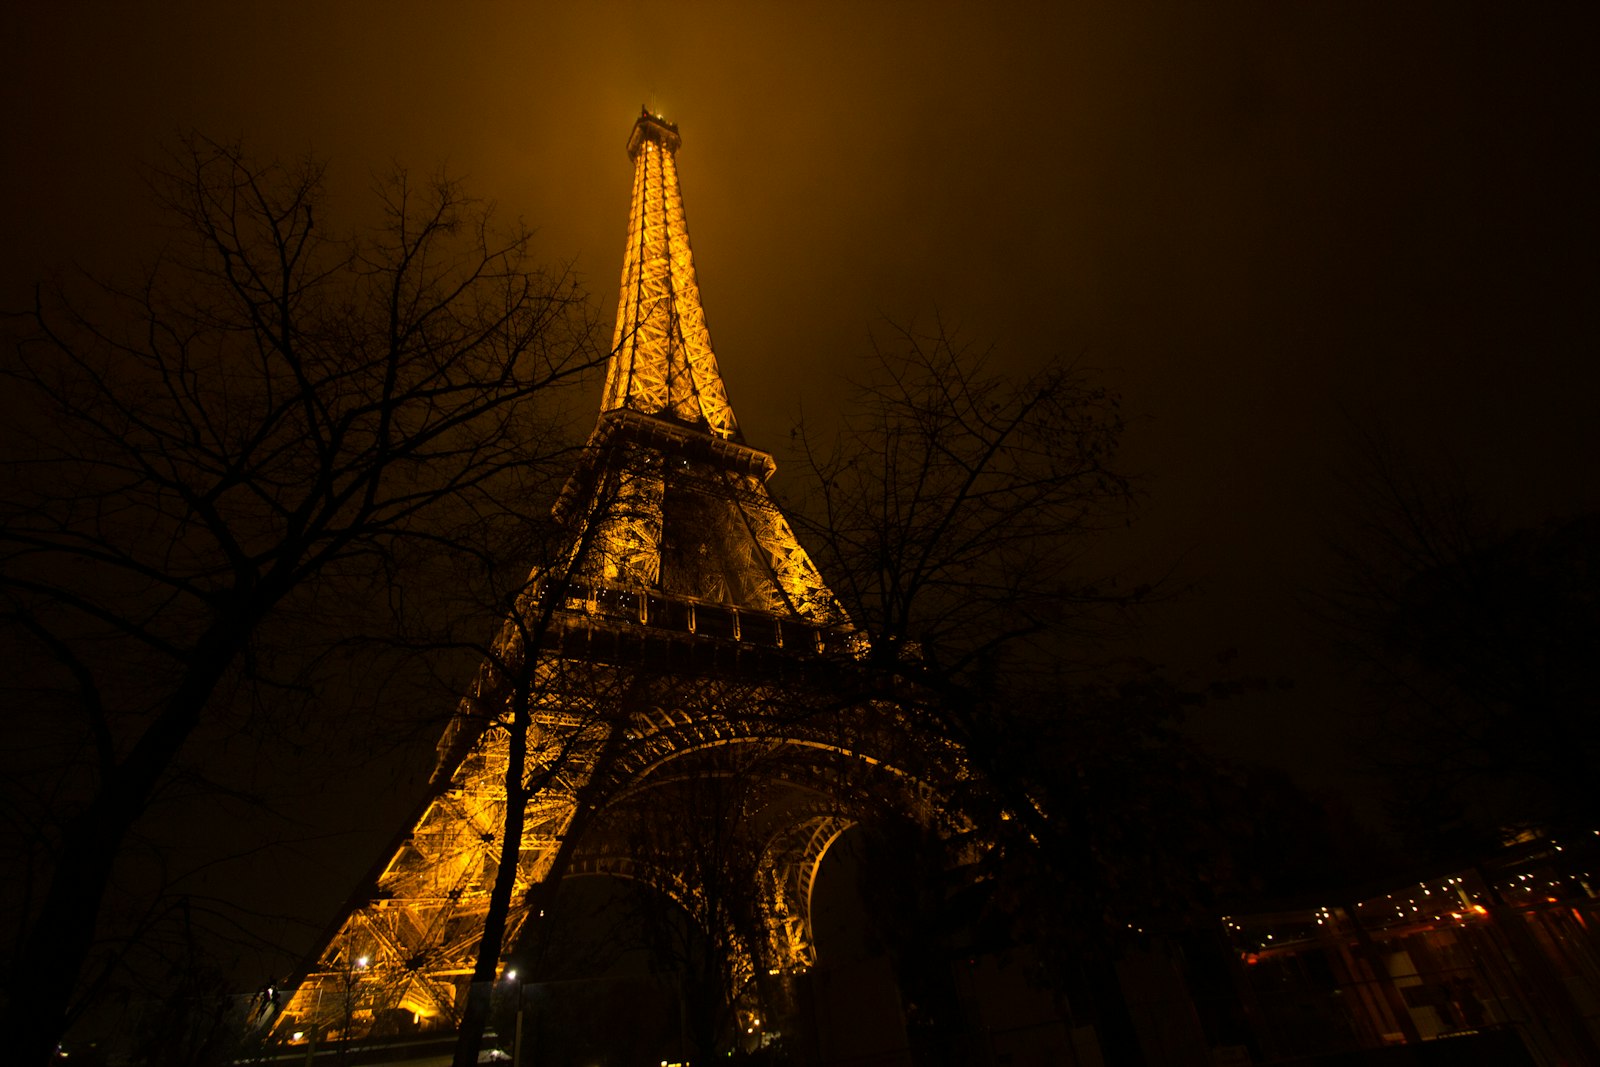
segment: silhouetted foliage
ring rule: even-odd
[[[22,923],[5,958],[6,1023],[22,1062],[41,1063],[89,994],[114,977],[138,933],[110,922],[125,911],[124,892],[163,892],[163,885],[117,885],[118,870],[150,808],[180,776],[201,796],[226,793],[189,754],[197,737],[276,731],[338,689],[327,655],[368,610],[389,610],[439,558],[476,550],[484,517],[517,513],[564,441],[541,413],[552,396],[600,363],[588,305],[569,275],[532,267],[528,232],[497,229],[455,182],[394,175],[377,186],[380,222],[348,237],[327,226],[320,163],[256,164],[234,146],[195,137],[176,152],[156,181],[173,225],[171,243],[143,277],[61,293],[42,290],[1,370],[11,395],[3,452],[8,493],[0,511],[0,608],[16,745],[7,768],[7,844]]]
[[[1319,613],[1341,645],[1361,662],[1381,699],[1382,719],[1368,728],[1371,753],[1392,784],[1394,814],[1419,847],[1455,859],[1490,849],[1523,830],[1588,832],[1600,823],[1600,806],[1594,784],[1600,773],[1600,683],[1594,671],[1600,650],[1600,516],[1585,514],[1513,531],[1502,529],[1468,493],[1440,488],[1394,454],[1374,445],[1362,457],[1356,510],[1337,549],[1342,567],[1335,589],[1318,603]]]
[[[929,335],[902,328],[878,354],[837,437],[824,443],[803,427],[797,433],[812,487],[802,500],[796,525],[869,643],[868,668],[894,678],[901,704],[916,727],[952,742],[973,772],[956,802],[997,845],[990,859],[1013,871],[1035,867],[1058,893],[1029,894],[1027,921],[1070,929],[1073,949],[1090,977],[1073,988],[1074,1001],[1098,1022],[1110,1063],[1138,1063],[1137,1041],[1110,970],[1125,928],[1113,900],[1148,906],[1164,891],[1130,865],[1141,862],[1137,848],[1107,856],[1104,836],[1133,824],[1111,805],[1137,797],[1088,795],[1116,784],[1159,781],[1141,774],[1107,777],[1087,791],[1084,777],[1108,767],[1127,770],[1138,754],[1107,749],[1090,724],[1122,723],[1145,730],[1173,709],[1151,714],[1141,695],[1095,688],[1079,670],[1099,657],[1097,645],[1150,590],[1095,573],[1084,561],[1100,534],[1130,519],[1132,482],[1114,463],[1123,424],[1116,396],[1060,361],[1023,380],[994,373],[982,353],[941,329]],[[926,1055],[937,1057],[950,999],[933,984],[922,991]],[[1119,898],[1114,882],[1137,877],[1140,884]]]
[[[965,876],[981,893],[941,873],[939,850],[877,828],[876,878],[880,930],[914,1012],[919,1062],[949,1062],[961,1011],[946,980],[960,953],[1029,945],[1078,1020],[1094,1022],[1108,1063],[1141,1064],[1144,1054],[1117,981],[1116,962],[1127,949],[1188,930],[1213,928],[1222,905],[1341,877],[1320,806],[1285,782],[1233,768],[1203,753],[1179,728],[1187,713],[1249,681],[1189,688],[1144,661],[1106,661],[1102,638],[1120,632],[1132,609],[1151,601],[1150,587],[1095,573],[1093,551],[1101,537],[1129,520],[1135,493],[1114,459],[1123,426],[1116,397],[1060,363],[1022,380],[988,370],[985,355],[947,334],[901,330],[880,349],[839,434],[825,445],[802,427],[800,449],[814,485],[802,501],[797,525],[867,640],[866,670],[889,676],[910,727],[950,741],[970,772],[949,801],[969,818],[985,850]]]
[[[803,425],[795,430],[807,485],[798,502],[795,524],[829,581],[871,643],[873,662],[909,673],[980,683],[1008,651],[1043,634],[1102,632],[1108,620],[1107,608],[1128,606],[1148,592],[1084,572],[1082,558],[1098,533],[1126,522],[1132,501],[1131,481],[1114,463],[1123,423],[1118,398],[1069,365],[1054,361],[1032,376],[1015,380],[991,370],[986,354],[940,328],[931,335],[901,327],[877,354],[844,417],[842,428],[832,438]]]

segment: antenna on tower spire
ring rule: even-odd
[[[675,153],[681,142],[677,125],[668,121],[664,117],[650,113],[647,106],[642,105],[640,116],[633,129],[628,144],[628,153],[630,158],[635,157],[642,144],[647,141],[656,143],[670,153]]]

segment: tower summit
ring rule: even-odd
[[[529,580],[438,747],[437,768],[408,831],[354,894],[280,1015],[275,1032],[288,1043],[394,1036],[457,1027],[528,923],[543,914],[562,878],[600,874],[638,880],[676,902],[694,922],[722,931],[721,979],[727,1004],[768,997],[761,989],[815,964],[810,895],[822,857],[847,826],[890,809],[929,825],[955,826],[937,806],[960,767],[938,743],[908,730],[893,705],[838,689],[836,673],[859,643],[847,617],[766,488],[773,458],[743,441],[723,387],[700,305],[675,166],[677,127],[647,112],[636,121],[629,142],[634,182],[615,338],[596,426],[556,506],[565,539]],[[744,792],[718,839],[745,859],[738,916],[705,910],[725,894],[695,882],[705,843],[673,819],[702,809],[694,789],[735,783]],[[489,939],[491,893],[503,893],[502,934]]]
[[[681,140],[676,126],[644,110],[634,126],[627,149],[634,164],[634,181],[615,332],[601,411],[627,409],[703,428],[715,436],[736,441],[742,440],[720,376],[706,326],[689,242],[675,159]]]
[[[627,142],[634,178],[616,324],[599,419],[584,455],[557,504],[557,515],[571,527],[590,531],[576,572],[591,585],[633,592],[645,591],[820,625],[844,622],[843,614],[764,485],[776,467],[770,455],[745,444],[727,396],[707,330],[689,242],[675,159],[681,140],[675,125],[643,110]]]

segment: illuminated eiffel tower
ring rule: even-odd
[[[508,709],[529,709],[524,779],[532,783],[505,942],[508,949],[548,898],[537,893],[562,878],[598,874],[636,879],[706,916],[705,839],[728,836],[731,851],[711,859],[754,886],[749,909],[708,919],[726,925],[729,994],[814,965],[809,898],[823,854],[849,826],[885,806],[947,830],[959,823],[937,803],[960,768],[952,752],[904,727],[891,704],[846,695],[829,681],[850,672],[859,637],[766,489],[773,458],[745,444],[721,379],[702,311],[676,173],[677,127],[645,112],[628,140],[634,183],[616,328],[598,423],[555,508],[568,537],[554,564],[535,569],[517,608],[441,742],[428,802],[373,882],[362,888],[275,1024],[279,1039],[354,1038],[458,1025],[483,932],[507,817],[507,766],[515,758]],[[719,794],[725,826],[708,828],[706,806],[685,798],[701,782],[741,783]]]

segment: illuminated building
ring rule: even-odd
[[[1535,840],[1472,868],[1440,873],[1306,907],[1225,918],[1224,923],[1234,951],[1236,979],[1260,1053],[1274,1063],[1314,1056],[1352,1056],[1361,1051],[1437,1042],[1456,1052],[1451,1062],[1549,1065],[1596,1062],[1600,1044],[1600,830],[1588,841]]]
[[[757,1002],[750,990],[814,964],[809,897],[823,854],[850,824],[886,806],[935,826],[956,823],[935,801],[961,762],[938,742],[901,728],[893,706],[830,689],[848,670],[860,638],[766,489],[774,460],[744,442],[721,379],[701,307],[676,170],[677,128],[648,113],[636,122],[628,145],[634,180],[617,321],[599,419],[555,509],[567,532],[559,553],[536,567],[444,738],[426,805],[376,877],[357,896],[284,1011],[275,1031],[282,1038],[352,1038],[455,1026],[460,1020],[500,865],[517,708],[530,712],[524,780],[532,784],[505,941],[508,950],[541,909],[529,893],[562,877],[601,874],[635,879],[675,898],[693,916],[706,914],[705,875],[693,869],[703,841],[666,832],[660,820],[696,781],[740,779],[747,785],[726,821],[731,851],[753,860],[747,915],[726,913],[727,996]]]

